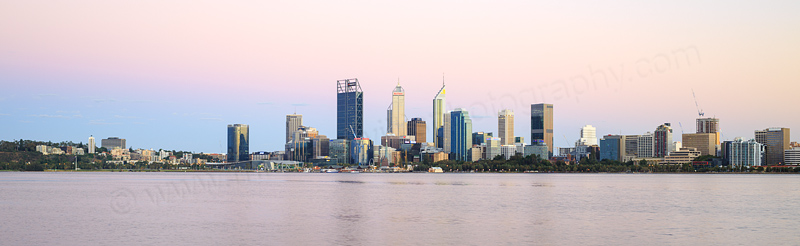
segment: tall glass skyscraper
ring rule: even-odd
[[[352,140],[355,138],[363,138],[363,93],[356,77],[352,79],[337,80],[337,139],[343,139]]]
[[[469,156],[468,150],[472,147],[472,122],[467,111],[461,108],[458,108],[450,113],[451,120],[450,121],[451,128],[450,126],[451,153],[453,153],[456,160],[467,161]]]
[[[549,155],[552,156],[553,154],[553,104],[531,104],[531,140],[533,144],[537,140],[543,140],[546,144],[548,148]]]
[[[435,147],[440,148],[444,148],[444,142],[445,144],[444,135],[444,114],[446,113],[445,108],[445,86],[443,81],[443,86],[433,99],[433,119],[432,130],[434,143]],[[419,139],[416,141],[420,141]]]
[[[227,161],[230,162],[246,161],[250,159],[249,156],[249,126],[245,124],[236,124],[232,125],[228,125],[228,136]]]

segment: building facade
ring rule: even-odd
[[[234,162],[245,161],[249,160],[249,126],[245,124],[234,124],[226,126],[228,130],[227,159],[228,162]]]
[[[337,139],[344,139],[351,140],[355,138],[361,138],[363,135],[363,93],[357,78],[352,79],[338,80],[337,83]]]
[[[408,122],[407,133],[408,135],[416,137],[415,138],[416,142],[421,143],[427,142],[426,126],[426,122],[421,118],[412,118],[412,120]]]
[[[548,157],[553,155],[553,104],[531,104],[531,139],[532,143],[536,140],[543,140],[548,148]]]
[[[448,112],[444,114],[443,121],[444,126],[440,128],[441,132],[441,138],[442,148],[445,153],[449,154],[451,151],[451,114],[452,113]]]
[[[92,136],[90,136],[88,140],[88,153],[90,154],[94,154],[95,152],[96,147],[95,138]]]
[[[500,147],[500,151],[503,156],[504,156],[505,160],[508,160],[515,155],[516,155],[516,145],[501,145]]]
[[[303,125],[302,116],[303,115],[293,114],[289,114],[291,115],[286,115],[286,138],[285,142],[289,142],[291,140],[292,136],[293,133],[298,130],[299,127]]]
[[[405,118],[405,105],[404,101],[405,97],[404,89],[400,86],[398,81],[398,84],[392,92],[392,102],[389,117],[389,128],[387,132],[399,136],[403,136],[407,135],[407,130]]]
[[[502,145],[510,145],[514,143],[514,115],[513,111],[509,109],[505,109],[498,112],[498,135],[501,139]]]
[[[496,137],[489,137],[485,139],[486,146],[485,144],[485,159],[490,160],[494,159],[497,156],[501,155],[501,139]]]
[[[451,112],[450,111],[451,119],[450,123],[451,127],[450,132],[451,151],[454,155],[455,160],[459,160],[464,161],[468,160],[469,155],[468,151],[472,146],[472,123],[468,111],[461,108],[458,108]]]
[[[719,119],[715,118],[698,118],[696,122],[696,133],[710,133],[714,135],[715,139],[715,145],[720,145],[720,136]]]
[[[442,88],[436,95],[433,100],[433,110],[432,131],[434,146],[438,148],[444,148],[445,143],[448,142],[444,138],[445,131],[444,129],[446,117],[445,118],[446,109],[445,86],[443,82]]]
[[[101,147],[103,147],[107,149],[108,150],[112,150],[116,148],[122,149],[126,149],[126,139],[121,139],[117,137],[110,137],[107,139],[102,139],[101,142]]]
[[[743,167],[762,166],[763,162],[765,148],[762,144],[757,142],[753,139],[747,141],[743,141],[742,138],[737,138],[733,141],[726,141],[721,144],[722,149],[721,152],[724,164],[734,168]]]
[[[608,159],[623,162],[625,161],[626,139],[626,135],[608,135],[603,138],[600,142],[600,160]]]
[[[800,165],[800,148],[791,148],[793,149],[788,149],[784,151],[784,156],[786,166],[787,165]]]
[[[579,145],[590,146],[594,145],[598,145],[598,142],[596,134],[596,128],[591,125],[586,125],[581,128],[580,133],[580,138],[575,146]]]
[[[701,152],[701,155],[717,155],[716,146],[716,133],[690,133],[688,134],[682,134],[681,147],[694,148]]]
[[[765,165],[777,165],[785,163],[784,156],[785,150],[790,149],[790,132],[789,128],[784,128],[775,127],[757,131],[755,131],[755,140],[766,146],[766,152]]]
[[[653,142],[653,157],[664,157],[668,155],[673,149],[672,130],[670,123],[665,123],[659,126],[658,126],[654,133]]]

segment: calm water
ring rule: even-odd
[[[531,245],[800,245],[800,175],[687,175],[665,174],[300,174],[229,173],[0,173],[0,245],[162,245],[166,244],[225,245]]]

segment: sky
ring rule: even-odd
[[[364,93],[364,136],[378,140],[386,131],[386,109],[391,102],[391,91],[399,81],[406,91],[406,118],[421,117],[431,125],[432,100],[445,79],[448,109],[465,108],[473,118],[473,131],[497,132],[497,112],[505,108],[515,111],[515,135],[530,141],[530,104],[554,103],[555,147],[570,147],[579,137],[580,127],[589,124],[597,127],[597,134],[643,134],[666,122],[672,123],[676,141],[682,133],[693,133],[698,112],[692,92],[705,115],[719,118],[723,141],[738,137],[753,138],[754,130],[781,126],[800,130],[797,95],[800,79],[800,1],[554,1],[147,1],[0,1],[0,141],[22,139],[85,142],[91,134],[99,139],[114,136],[127,139],[128,147],[225,153],[227,124],[250,124],[250,152],[284,150],[285,114],[302,113],[305,125],[317,128],[321,133],[335,139],[336,79],[358,78]],[[800,132],[791,135],[792,141],[798,141]]]

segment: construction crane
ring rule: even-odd
[[[692,88],[692,92],[693,96],[696,106],[698,113],[699,116],[702,117],[704,116],[704,113],[701,108],[700,108],[698,103],[694,92]]]

